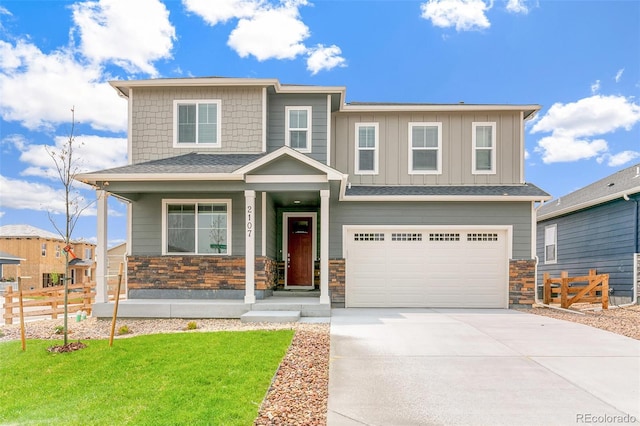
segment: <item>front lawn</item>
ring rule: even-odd
[[[292,340],[293,330],[264,331],[204,332],[148,335],[116,340],[110,349],[107,340],[82,340],[89,347],[75,352],[59,354],[49,353],[46,348],[62,342],[42,340],[28,340],[26,352],[22,352],[19,340],[0,344],[0,424],[130,425],[251,425],[277,368]]]

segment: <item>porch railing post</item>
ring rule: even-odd
[[[329,271],[329,206],[330,190],[321,190],[320,193],[321,200],[320,213],[320,304],[329,304],[330,302],[328,279]]]
[[[255,198],[256,194],[254,190],[245,190],[245,296],[244,301],[248,304],[252,304],[256,302],[255,293]]]

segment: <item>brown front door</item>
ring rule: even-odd
[[[296,217],[287,217],[288,234],[287,239],[287,286],[313,286],[313,265],[312,240],[313,236],[312,221],[312,217]]]

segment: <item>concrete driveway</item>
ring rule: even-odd
[[[437,309],[332,309],[328,426],[351,425],[511,425],[637,424],[640,420],[640,341],[578,324],[511,310]]]

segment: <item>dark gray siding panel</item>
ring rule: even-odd
[[[267,117],[267,152],[272,152],[285,145],[285,106],[312,106],[312,152],[307,155],[326,165],[327,149],[327,140],[328,136],[327,131],[329,118],[327,114],[327,95],[321,94],[317,95],[277,94],[269,96],[268,100]]]
[[[330,257],[343,257],[343,245],[342,225],[503,225],[513,225],[513,248],[512,255],[514,259],[531,259],[531,236],[532,230],[531,203],[527,202],[396,202],[342,202],[332,199],[330,210]]]
[[[542,285],[542,276],[546,271],[553,277],[559,277],[562,271],[567,271],[570,276],[586,275],[590,269],[596,269],[598,273],[606,273],[610,275],[610,285],[614,290],[614,295],[631,297],[633,286],[633,255],[637,247],[637,232],[638,220],[635,202],[620,200],[568,215],[539,222],[537,232],[537,255],[539,259],[538,285]],[[557,224],[557,250],[558,262],[554,264],[545,264],[544,253],[544,236],[545,226]]]
[[[277,239],[277,229],[276,225],[277,221],[276,216],[276,209],[271,195],[267,193],[266,211],[266,215],[267,227],[265,231],[267,236],[266,253],[267,256],[273,259],[277,259],[277,251],[276,247]]]
[[[244,208],[245,204],[244,193],[223,193],[197,194],[181,193],[178,197],[176,194],[166,195],[156,194],[143,196],[132,205],[132,242],[131,255],[161,255],[162,251],[162,199],[231,199],[232,205],[232,255],[244,255],[245,247],[245,212]],[[259,206],[259,201],[256,201],[256,206]]]

